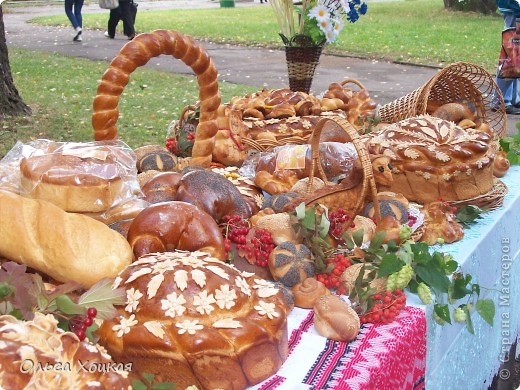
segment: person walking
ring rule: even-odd
[[[72,25],[75,30],[73,40],[75,42],[82,42],[82,8],[85,0],[65,0],[64,2],[65,12]]]
[[[136,4],[133,3],[133,0],[119,0],[119,7],[110,10],[110,14],[108,22],[108,28],[104,35],[112,40],[115,36],[116,28],[120,20],[124,21],[123,22],[123,30],[125,35],[131,40],[135,37],[135,30],[134,26],[135,22],[135,18]]]
[[[503,96],[507,114],[520,115],[519,79],[506,79],[498,77],[498,71],[497,69],[496,83]],[[517,0],[496,0],[497,7],[504,20],[504,30],[510,28],[517,28],[517,32],[520,32],[520,5]]]

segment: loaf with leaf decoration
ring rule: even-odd
[[[232,266],[201,252],[188,252],[175,251],[161,254],[150,254],[142,257],[119,274],[114,283],[114,288],[121,287],[126,289],[127,299],[126,306],[120,308],[118,317],[103,323],[99,330],[100,341],[117,361],[132,362],[136,371],[154,374],[156,380],[174,382],[181,390],[192,384],[201,389],[242,389],[259,383],[275,373],[286,359],[288,354],[287,339],[287,319],[288,308],[281,292],[273,283],[239,271]]]
[[[2,347],[2,353],[0,357],[0,388],[7,390],[30,389],[101,389],[126,390],[130,388],[131,380],[127,377],[132,365],[116,364],[101,346],[80,341],[74,333],[66,332],[59,328],[57,320],[51,314],[45,315],[37,311],[33,320],[29,321],[19,320],[10,315],[0,316],[0,343]]]
[[[493,141],[493,135],[489,132],[470,128],[464,129],[451,122],[427,115],[406,119],[388,126],[371,137],[368,147],[371,154],[384,154],[392,159],[394,181],[388,190],[403,194],[408,200],[420,203],[428,203],[440,199],[447,200],[466,200],[489,192],[493,185],[493,163],[496,152],[496,146]]]

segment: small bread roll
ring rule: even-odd
[[[284,242],[276,247],[271,253],[268,260],[268,266],[274,279],[289,287],[291,287],[301,282],[307,278],[314,276],[316,268],[309,248],[302,244],[295,244],[292,242]]]
[[[359,332],[360,328],[360,320],[358,315],[351,306],[338,296],[330,294],[322,296],[319,298],[314,307],[314,326],[319,334],[329,339],[339,341],[349,342],[355,339]]]
[[[376,233],[380,231],[385,231],[386,235],[383,243],[387,243],[391,240],[393,240],[398,244],[401,242],[400,233],[402,229],[402,224],[394,216],[388,215],[383,217],[377,225],[376,229]]]
[[[142,189],[146,201],[152,204],[163,202],[176,200],[177,192],[178,187],[183,175],[181,173],[173,172],[163,172],[158,174],[157,174],[146,182]]]
[[[317,301],[321,296],[331,294],[330,290],[321,282],[312,277],[306,279],[302,282],[292,287],[292,291],[294,298],[294,305],[301,308],[308,309],[312,309]]]
[[[295,242],[299,242],[298,237],[291,225],[291,219],[289,213],[280,213],[276,214],[265,215],[257,220],[253,227],[260,229],[265,229],[271,232],[274,244],[279,245],[286,241]]]
[[[345,231],[351,237],[353,233],[363,228],[363,242],[365,243],[371,241],[375,233],[376,227],[375,223],[369,218],[357,215],[349,226]]]
[[[143,199],[139,198],[130,198],[114,206],[103,212],[97,213],[83,213],[83,214],[95,219],[108,225],[124,220],[132,219],[143,210],[148,207],[150,203]]]
[[[507,158],[507,153],[504,151],[498,151],[497,154],[493,163],[493,172],[494,176],[498,178],[502,178],[506,174],[510,167],[510,162]]]
[[[294,184],[290,191],[291,192],[304,196],[308,194],[323,188],[325,184],[322,179],[318,178],[314,178],[312,184],[311,188],[309,190],[309,177],[300,180]]]

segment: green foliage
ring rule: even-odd
[[[516,125],[517,129],[517,133],[512,136],[501,139],[500,142],[501,149],[507,153],[507,158],[511,165],[520,165],[520,123]]]
[[[132,382],[132,386],[133,390],[171,390],[176,388],[176,384],[171,382],[154,382],[155,375],[148,373],[141,373],[141,379],[134,379]],[[193,386],[195,388],[191,390],[197,390],[197,388]]]
[[[44,284],[40,274],[27,272],[27,267],[13,262],[5,262],[0,270],[0,314],[12,315],[19,319],[32,320],[35,312],[54,315],[62,329],[68,330],[68,320],[75,315],[85,315],[89,307],[96,308],[98,312],[97,317],[103,319],[113,318],[116,314],[114,306],[124,304],[126,297],[124,289],[111,289],[112,279],[103,279],[85,291],[79,284],[71,282],[61,284],[49,291]],[[94,340],[93,331],[98,327],[92,326],[87,334],[90,340]]]
[[[476,206],[472,205],[466,205],[457,209],[455,214],[457,221],[461,223],[464,227],[468,227],[479,220],[481,218],[481,214],[485,211],[480,208]]]
[[[316,204],[312,207],[306,207],[305,203],[301,203],[291,215],[292,226],[296,233],[300,234],[302,238],[302,243],[310,249],[314,257],[317,273],[330,272],[330,268],[327,268],[326,262],[334,250],[328,234],[330,223],[328,216],[328,211],[326,207],[322,205]]]
[[[387,244],[383,244],[379,236],[376,243],[373,242],[359,261],[376,271],[368,276],[361,273],[355,284],[354,302],[362,297],[370,294],[367,286],[376,277],[383,277],[388,276],[387,287],[389,291],[408,288],[411,293],[417,294],[424,304],[433,304],[434,312],[434,320],[439,324],[452,323],[452,318],[460,322],[465,322],[467,328],[470,333],[474,332],[470,314],[474,307],[478,314],[492,326],[495,313],[493,300],[480,299],[480,286],[472,281],[472,276],[459,271],[459,265],[452,256],[436,251],[432,253],[426,243],[416,243],[410,240],[397,245],[392,240]],[[466,302],[456,305],[465,298]]]

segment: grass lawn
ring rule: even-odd
[[[92,107],[99,80],[107,67],[107,63],[102,61],[94,61],[55,54],[15,49],[9,49],[9,55],[11,68],[17,89],[24,100],[33,110],[33,116],[7,118],[0,122],[0,158],[4,156],[17,141],[26,142],[32,139],[43,138],[61,141],[93,141],[93,130],[91,125]],[[132,76],[119,101],[119,110],[118,131],[121,139],[133,148],[147,144],[164,144],[169,123],[178,117],[183,107],[198,100],[198,86],[194,77],[182,76],[139,67]],[[256,91],[254,87],[220,82],[219,87],[223,101],[228,101],[234,96],[239,96]],[[32,75],[25,78],[21,75]]]
[[[369,12],[355,23],[346,26],[336,43],[326,47],[326,51],[346,53],[357,56],[385,58],[389,60],[440,66],[459,61],[466,61],[474,63],[494,72],[501,44],[500,32],[504,22],[498,14],[494,16],[485,16],[474,13],[452,12],[444,9],[443,0],[406,0],[391,2],[379,2],[369,3]],[[280,46],[281,40],[278,35],[279,28],[272,7],[258,4],[258,7],[246,7],[182,10],[183,9],[139,12],[136,22],[136,31],[143,32],[164,28],[177,30],[200,39],[216,42],[232,42],[249,45]],[[103,30],[106,29],[107,13],[84,14],[84,25]],[[33,20],[38,23],[53,25],[70,25],[64,14],[47,17],[40,17]]]

